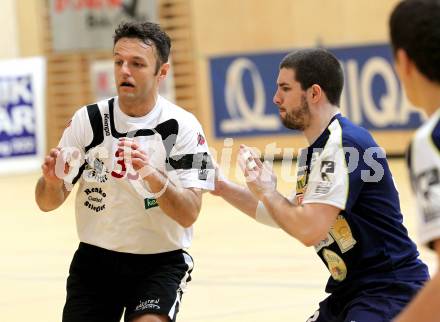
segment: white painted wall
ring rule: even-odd
[[[16,13],[16,0],[0,0],[0,21],[2,22],[2,26],[0,29],[0,37],[2,44],[0,47],[0,59],[16,58],[20,55],[19,48],[18,29]]]

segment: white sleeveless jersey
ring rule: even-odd
[[[76,217],[79,239],[83,242],[114,251],[141,254],[158,253],[190,247],[194,228],[184,228],[164,213],[159,206],[154,195],[147,189],[149,188],[130,165],[129,160],[123,160],[117,145],[120,137],[130,137],[140,144],[142,150],[146,152],[152,165],[168,175],[173,184],[187,188],[214,189],[214,172],[205,137],[200,124],[192,114],[159,96],[156,104],[152,111],[143,117],[129,117],[120,110],[117,97],[83,107],[75,113],[69,126],[65,129],[59,145],[64,151],[80,150],[82,158],[78,162],[71,161],[72,169],[64,179],[68,183],[79,183],[76,199]]]
[[[418,217],[418,224],[420,240],[423,243],[431,247],[433,241],[440,238],[440,141],[440,108],[416,133],[407,154],[408,163],[410,170],[411,182],[416,198]]]

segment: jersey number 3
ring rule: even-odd
[[[114,170],[111,172],[111,175],[116,178],[122,178],[125,176],[127,168],[123,158],[121,155],[122,151],[118,149],[117,151],[116,149],[115,157],[119,160],[115,163],[121,167],[118,170],[116,165]],[[139,174],[137,172],[133,173],[128,172],[130,173],[127,174],[127,178],[131,180],[136,180],[139,178]]]

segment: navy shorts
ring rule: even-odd
[[[329,296],[319,304],[319,309],[306,322],[390,322],[403,309],[423,285],[423,282],[406,282],[396,281],[384,284],[370,285],[358,292],[347,292],[336,294],[336,293]]]
[[[190,275],[193,267],[192,257],[183,250],[178,250],[164,253],[143,255],[115,252],[81,242],[74,256],[71,264],[67,281],[67,297],[63,312],[63,322],[119,322],[123,314],[126,322],[147,313],[168,316],[170,321],[175,321],[182,295],[187,284],[191,279]]]

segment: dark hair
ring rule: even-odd
[[[394,8],[389,21],[390,36],[394,54],[399,49],[403,49],[421,72],[431,81],[440,82],[440,0],[406,0],[401,2]]]
[[[283,68],[294,69],[296,81],[300,83],[303,90],[305,90],[316,84],[322,88],[326,95],[329,102],[334,105],[339,106],[341,94],[344,82],[343,72],[340,64],[336,57],[326,50],[322,49],[306,49],[290,53],[284,57],[280,64],[280,69]]]
[[[156,73],[157,73],[161,65],[167,62],[170,51],[171,46],[171,42],[170,38],[161,28],[158,24],[150,22],[123,22],[118,25],[115,31],[113,38],[114,42],[114,46],[120,38],[135,38],[139,39],[149,46],[153,44],[156,48],[158,56],[156,67]]]

